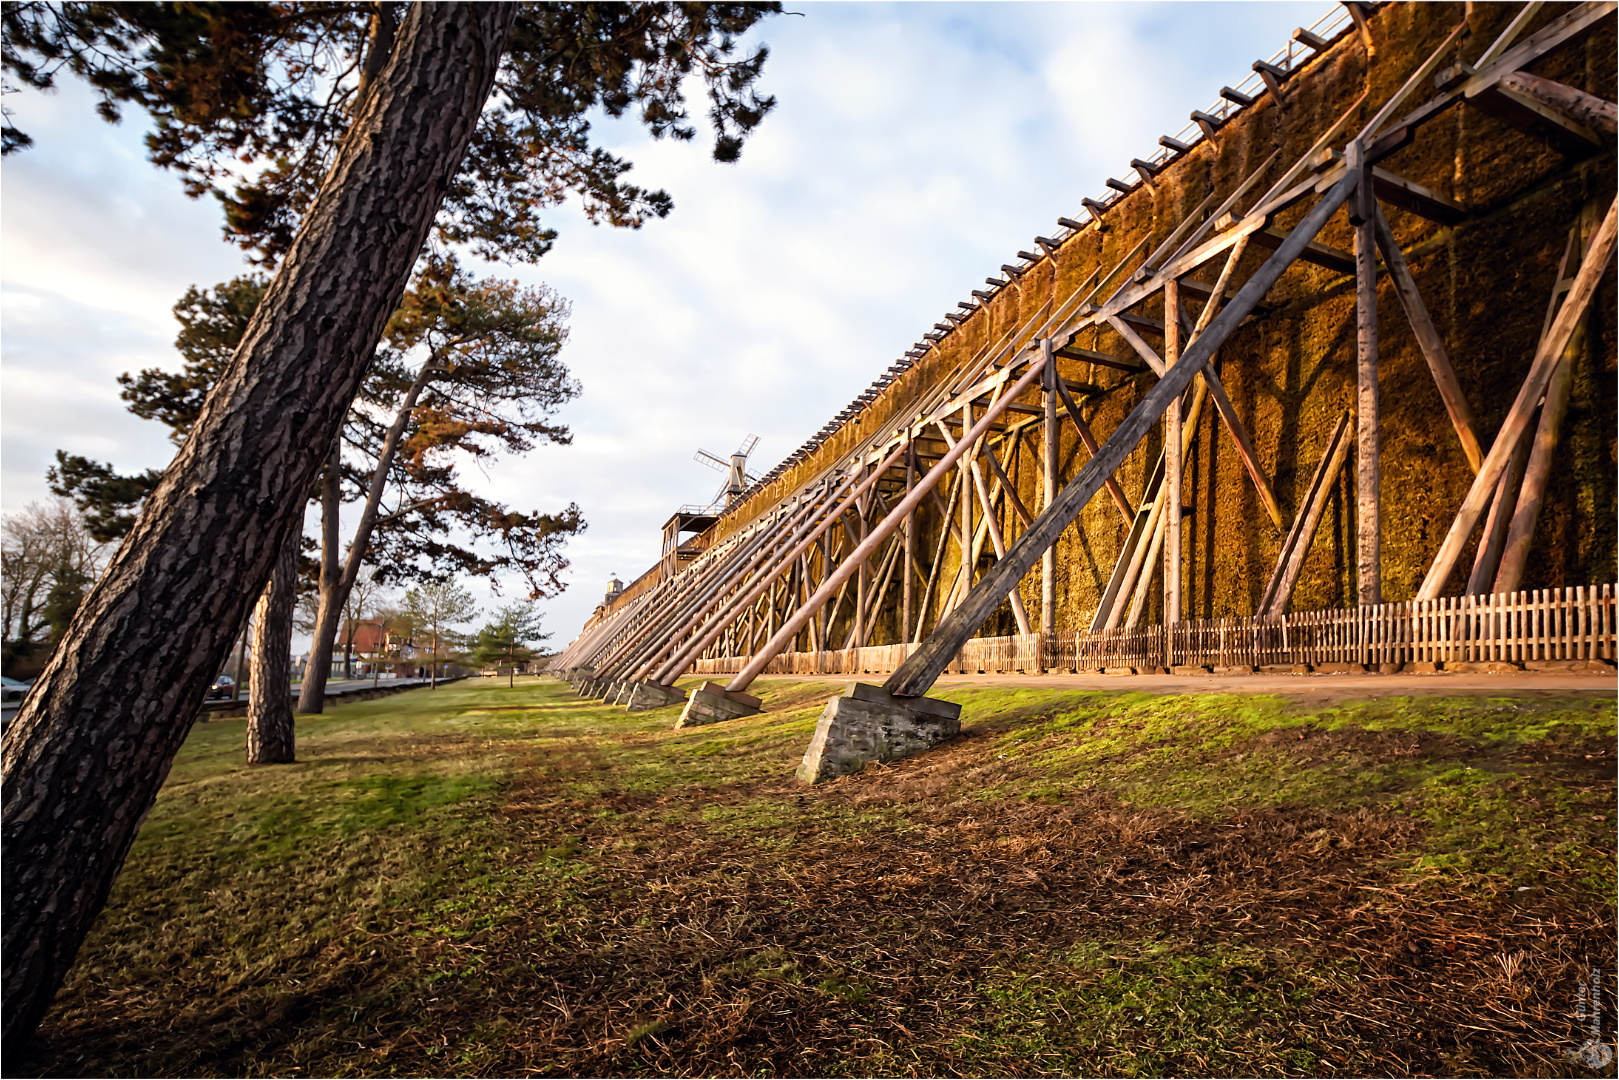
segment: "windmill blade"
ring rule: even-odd
[[[759,440],[758,436],[750,434],[745,437],[738,450],[737,453],[743,456],[749,455],[757,444]]]
[[[723,472],[729,472],[730,466],[728,461],[711,454],[704,450],[699,449],[694,456],[693,460]]]

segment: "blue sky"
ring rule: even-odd
[[[570,207],[554,215],[558,244],[538,265],[488,268],[489,272],[554,286],[574,303],[567,360],[585,391],[563,411],[575,442],[485,467],[478,486],[521,509],[552,509],[577,501],[591,527],[570,546],[569,591],[542,605],[558,642],[573,636],[614,571],[628,582],[657,558],[660,524],[680,503],[708,501],[722,478],[691,459],[699,447],[724,456],[749,433],[760,436],[753,469],[760,473],[788,454],[999,266],[1091,196],[1204,108],[1331,5],[1328,4],[800,3],[753,35],[772,46],[763,85],[781,101],[732,167],[712,164],[706,143],[651,142],[629,121],[599,123],[602,141],[637,164],[631,180],[671,192],[674,214],[635,232],[594,228]],[[182,196],[177,180],[144,162],[142,115],[111,127],[93,116],[91,96],[65,79],[61,93],[7,98],[37,148],[5,159],[0,180],[0,506],[9,513],[47,495],[43,475],[57,447],[135,468],[163,466],[173,452],[160,427],[125,413],[114,380],[119,371],[174,365],[172,305],[188,285],[220,282],[246,269],[238,252],[221,241],[216,206]]]

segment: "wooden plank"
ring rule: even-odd
[[[1602,273],[1614,251],[1617,203],[1611,205],[1593,240],[1591,248],[1548,335],[1531,364],[1530,371],[1470,489],[1417,594],[1418,598],[1436,597],[1443,588],[1494,489],[1516,443],[1528,424],[1561,356],[1595,292]]]
[[[954,478],[946,501],[947,507],[942,516],[942,523],[917,616],[917,620],[910,638],[913,642],[921,638],[921,629],[927,616],[929,606],[942,564],[944,548],[953,531],[953,525],[949,528],[954,510],[954,504],[961,488]]]
[[[1429,315],[1404,257],[1380,208],[1374,208],[1377,244],[1395,290],[1409,321],[1471,468],[1476,474],[1483,457],[1472,411],[1455,375],[1442,341]]]
[[[1101,452],[1080,470],[1049,508],[1025,531],[961,606],[935,628],[934,632],[884,685],[893,696],[919,696],[926,693],[950,659],[1062,532],[1131,452],[1169,404],[1184,391],[1191,378],[1268,291],[1348,197],[1355,183],[1347,178],[1328,191],[1296,227],[1283,247],[1270,256],[1202,335],[1190,345],[1181,362],[1147,393],[1104,444]]]

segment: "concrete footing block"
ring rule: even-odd
[[[879,686],[852,682],[841,696],[833,698],[825,708],[796,775],[801,782],[814,784],[859,771],[870,761],[884,762],[922,752],[959,733],[961,706],[931,698],[894,698]]]
[[[692,691],[681,715],[674,726],[678,728],[695,726],[756,715],[761,711],[761,700],[745,693],[727,691],[721,683],[709,681]]]
[[[626,706],[628,711],[642,711],[670,706],[684,703],[687,699],[684,692],[671,686],[666,686],[648,681],[629,684],[629,690],[622,703]]]

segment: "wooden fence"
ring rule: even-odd
[[[947,673],[1003,673],[1195,666],[1225,668],[1281,665],[1446,663],[1498,661],[1512,663],[1565,660],[1616,660],[1616,586],[1602,585],[1393,603],[1357,608],[1290,613],[1279,616],[1200,620],[1129,630],[979,638],[968,641],[946,669]],[[771,661],[766,673],[811,675],[888,673],[896,669],[918,645],[898,644],[855,649],[780,654]],[[696,660],[696,674],[735,674],[749,658],[722,657]]]

